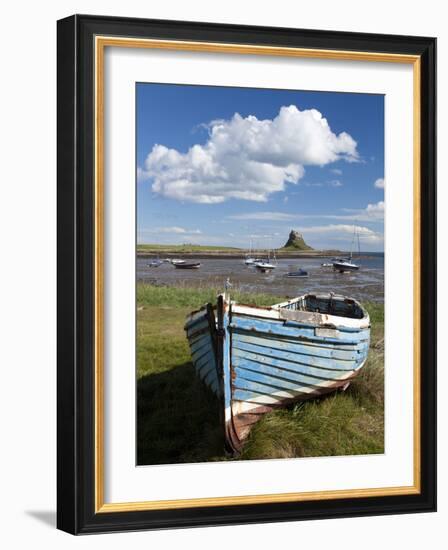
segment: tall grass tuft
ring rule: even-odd
[[[137,304],[144,306],[159,306],[184,307],[199,308],[209,302],[216,303],[216,298],[218,294],[223,292],[223,288],[217,288],[209,287],[199,288],[156,286],[149,284],[139,283],[137,286]],[[266,306],[285,299],[284,297],[278,297],[265,293],[252,293],[242,292],[237,288],[232,288],[231,299],[248,304],[254,304],[262,306]]]

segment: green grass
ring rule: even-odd
[[[228,251],[238,252],[242,250],[238,248],[221,246],[197,245],[185,243],[180,245],[152,244],[137,244],[137,252],[145,252],[149,253],[153,252],[162,253],[160,252],[173,253],[181,253],[202,252],[225,251],[230,252]]]
[[[137,304],[140,306],[159,306],[182,307],[188,306],[191,309],[199,308],[207,302],[215,303],[217,295],[222,292],[222,288],[220,289],[211,287],[203,288],[165,287],[159,287],[147,284],[137,284]],[[285,298],[283,296],[276,297],[270,294],[264,293],[243,293],[238,290],[232,289],[232,300],[242,301],[249,304],[270,305]]]
[[[233,458],[225,455],[219,402],[196,375],[190,360],[190,354],[183,327],[186,315],[208,301],[215,302],[217,292],[213,289],[168,288],[137,284],[137,451],[139,464],[155,464],[228,460]],[[367,303],[367,307],[372,321],[371,346],[367,362],[360,374],[345,392],[338,392],[323,398],[302,403],[266,414],[254,428],[239,459],[251,459],[379,453],[384,452],[384,309],[382,304]],[[285,298],[262,294],[232,293],[232,298],[244,302],[267,306]]]

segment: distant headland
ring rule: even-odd
[[[144,257],[164,256],[176,257],[181,256],[195,258],[241,258],[245,256],[247,252],[245,249],[234,247],[201,245],[185,243],[179,245],[157,244],[137,244],[137,255]],[[295,230],[291,230],[284,246],[275,250],[277,258],[286,257],[294,258],[319,257],[329,257],[339,255],[343,252],[339,250],[318,250],[313,248],[305,242],[303,235]],[[262,255],[266,253],[266,249],[254,249],[251,254]]]

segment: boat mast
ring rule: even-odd
[[[356,224],[355,224],[351,243],[350,256],[350,261],[352,261],[353,253],[353,248],[355,239],[356,231]],[[359,241],[359,235],[358,237],[358,243]]]

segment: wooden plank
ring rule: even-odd
[[[188,338],[194,338],[195,335],[200,333],[204,331],[204,329],[209,329],[208,321],[205,317],[200,323],[196,323],[193,327],[189,328],[186,329]]]
[[[232,350],[240,350],[244,352],[250,352],[261,356],[262,357],[268,357],[305,365],[323,368],[347,370],[352,368],[356,361],[350,360],[340,360],[329,358],[324,358],[314,355],[308,355],[291,351],[281,350],[277,349],[245,342],[238,340],[233,340],[232,345]]]
[[[263,403],[273,403],[285,400],[293,400],[298,398],[302,395],[315,392],[317,388],[313,387],[301,386],[294,390],[284,390],[268,385],[241,379],[239,381],[238,387],[234,387],[234,399],[245,401],[250,401],[261,396],[271,397],[271,401],[264,400]],[[245,392],[245,398],[241,399],[241,392]]]
[[[304,377],[303,376],[301,382],[288,380],[281,377],[275,376],[258,371],[250,370],[237,367],[233,369],[236,376],[233,382],[235,388],[243,388],[243,383],[250,382],[258,383],[266,385],[268,387],[272,387],[274,391],[283,390],[292,390],[296,391],[296,389],[304,386],[316,389],[324,380],[321,379],[314,383],[308,378]]]
[[[214,354],[212,349],[210,349],[206,354],[202,355],[199,359],[195,361],[195,366],[199,371],[200,367],[209,363],[215,365],[215,359]]]
[[[200,310],[193,314],[189,315],[186,321],[185,328],[190,328],[207,317],[207,306],[205,306]]]
[[[334,345],[330,344],[321,346],[305,342],[299,342],[277,337],[271,337],[268,335],[259,335],[252,333],[239,332],[234,331],[232,337],[232,343],[245,342],[270,348],[293,352],[305,355],[312,355],[328,359],[347,360],[356,360],[360,352],[367,349],[367,345],[363,343],[351,347],[347,346],[341,350]]]
[[[282,368],[265,363],[261,363],[245,358],[233,356],[232,361],[232,366],[235,368],[240,368],[268,374],[273,376],[280,377],[297,382],[310,383],[314,384],[330,380],[337,380],[345,375],[349,376],[351,371],[334,371],[319,369],[314,369],[306,366],[303,371]]]
[[[253,366],[254,369],[259,365],[265,365],[289,371],[311,376],[327,379],[336,379],[346,373],[354,370],[365,360],[365,355],[360,355],[359,360],[348,365],[346,369],[331,369],[331,367],[324,368],[282,360],[271,357],[261,356],[255,353],[238,350],[234,350],[232,357],[232,364],[243,364],[244,361],[255,364]]]
[[[192,358],[195,359],[196,357],[200,357],[204,352],[205,348],[208,349],[213,349],[212,339],[207,334],[207,337],[202,339],[201,341],[194,344],[195,345],[190,345],[190,349]]]
[[[368,341],[369,337],[369,328],[356,333],[346,333],[344,337],[335,339],[335,338],[316,337],[314,333],[314,328],[307,328],[294,326],[293,323],[287,323],[246,318],[236,316],[232,316],[232,321],[230,325],[231,329],[238,329],[258,333],[265,333],[286,336],[299,340],[303,340],[322,343],[334,343],[340,345],[348,344],[352,345],[364,341]]]

